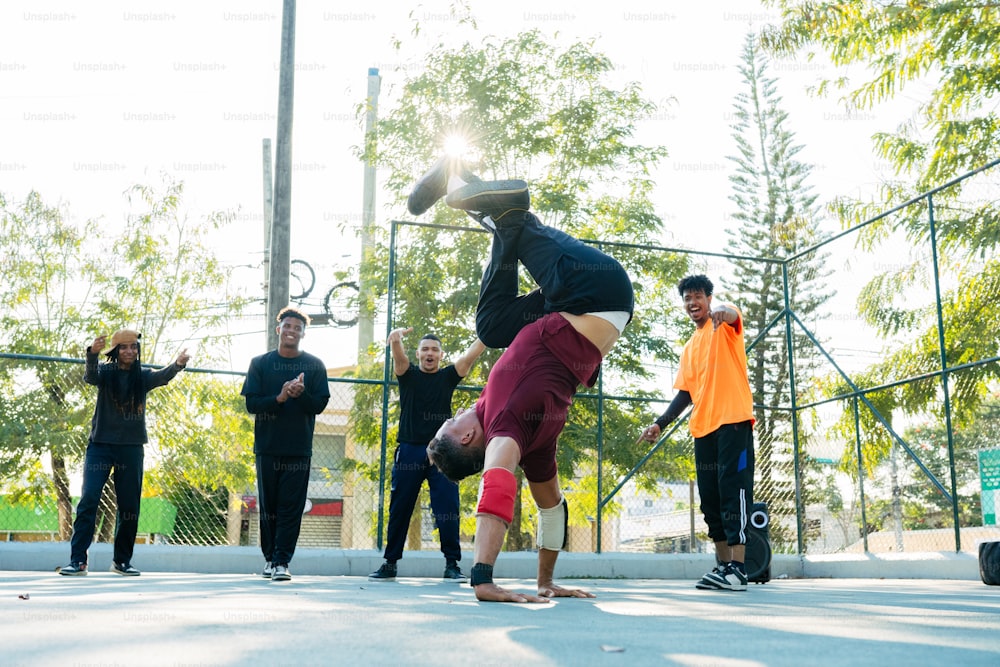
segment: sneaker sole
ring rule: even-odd
[[[483,181],[472,182],[446,195],[445,202],[449,207],[462,210],[480,210],[476,203],[481,197],[485,202],[487,197],[498,197],[516,195],[525,193],[528,188],[527,183],[522,180]]]
[[[111,570],[112,572],[121,576],[129,577],[133,577],[140,576],[141,573],[138,572],[134,573],[123,572],[116,570]]]
[[[270,581],[277,582],[291,581],[291,576],[272,576]]]
[[[431,208],[435,203],[445,196],[449,177],[450,166],[448,158],[442,157],[437,160],[418,180],[407,199],[407,209],[411,215],[417,216],[421,215]]]
[[[698,581],[695,585],[695,587],[700,590],[722,590],[720,586],[714,582],[711,582],[703,580]]]
[[[748,590],[746,585],[726,585],[728,586],[722,586],[717,590],[733,591],[735,592],[744,591]]]
[[[62,576],[87,576],[88,573],[85,569],[84,571],[74,572],[64,572],[60,571],[59,574]]]

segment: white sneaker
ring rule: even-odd
[[[59,574],[65,576],[86,576],[88,572],[86,563],[77,562],[73,562],[59,569]]]
[[[113,561],[110,568],[110,571],[123,576],[140,576],[140,571],[138,570],[129,563],[118,563]]]
[[[291,575],[287,566],[288,565],[274,565],[272,574],[271,575],[271,581],[287,581],[291,580]]]
[[[718,564],[713,570],[702,577],[695,585],[699,590],[718,590],[722,587],[718,583],[718,577],[720,577],[725,566]]]
[[[746,591],[748,582],[746,574],[742,572],[730,563],[705,575],[704,579],[716,584],[719,589],[737,591]]]
[[[271,579],[273,572],[273,565],[271,561],[267,561],[262,571],[261,576],[266,579]]]

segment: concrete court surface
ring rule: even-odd
[[[0,665],[456,665],[616,665],[714,665],[740,667],[771,665],[946,665],[953,666],[1000,665],[1000,589],[974,580],[934,579],[777,579],[740,593],[696,590],[691,579],[577,579],[558,582],[597,593],[597,599],[565,599],[542,605],[479,603],[468,586],[428,577],[401,577],[396,583],[372,583],[362,576],[296,575],[290,583],[274,583],[249,574],[195,574],[179,572],[150,572],[129,579],[97,570],[84,577],[60,577],[52,571],[0,571]],[[532,579],[500,579],[501,586],[533,593]]]

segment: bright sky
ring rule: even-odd
[[[262,249],[262,139],[275,137],[282,2],[255,0],[145,2],[8,1],[0,4],[0,191],[17,200],[35,188],[50,203],[62,201],[75,219],[98,217],[115,226],[123,219],[123,191],[135,183],[155,183],[163,171],[185,182],[187,211],[195,217],[219,208],[238,211],[238,227],[220,241],[218,253],[234,265],[259,263]],[[509,36],[534,27],[563,44],[590,38],[616,63],[619,81],[637,81],[661,111],[644,124],[640,141],[665,145],[670,152],[657,177],[656,203],[669,228],[663,244],[721,251],[732,212],[726,156],[735,152],[730,129],[734,97],[741,89],[737,68],[746,31],[777,19],[750,0],[727,0],[703,3],[626,0],[614,3],[514,2],[473,4],[481,35]],[[382,76],[380,108],[390,108],[407,72],[418,68],[420,55],[437,43],[476,39],[450,12],[447,0],[432,0],[403,9],[398,1],[376,0],[366,3],[298,2],[292,200],[292,257],[309,261],[319,272],[317,294],[330,286],[332,269],[355,266],[359,252],[355,237],[340,239],[339,223],[361,224],[363,167],[353,154],[364,133],[353,112],[366,95],[368,69],[376,66]],[[901,119],[887,112],[848,116],[835,101],[810,98],[803,89],[828,70],[818,63],[773,63],[797,142],[806,146],[798,158],[814,165],[813,187],[821,199],[869,193],[887,168],[873,160],[869,137],[876,130],[892,130]],[[332,366],[353,363],[357,336],[351,331],[313,330],[308,346]],[[378,221],[408,215],[377,198]],[[251,354],[262,351],[263,335],[249,335]],[[261,331],[258,322],[244,322],[233,331]],[[402,55],[391,49],[394,36],[405,40]],[[416,20],[422,27],[418,38],[410,34]],[[233,367],[243,371],[247,359],[237,358]],[[251,286],[261,278],[245,268]]]

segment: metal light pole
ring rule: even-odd
[[[361,361],[374,340],[374,314],[370,302],[371,287],[366,268],[371,256],[371,229],[374,224],[376,168],[370,157],[370,151],[373,147],[375,127],[377,116],[377,108],[381,77],[377,67],[368,69],[368,86],[366,108],[365,146],[367,156],[364,171],[364,190],[363,195],[361,269],[359,279],[358,362]]]

